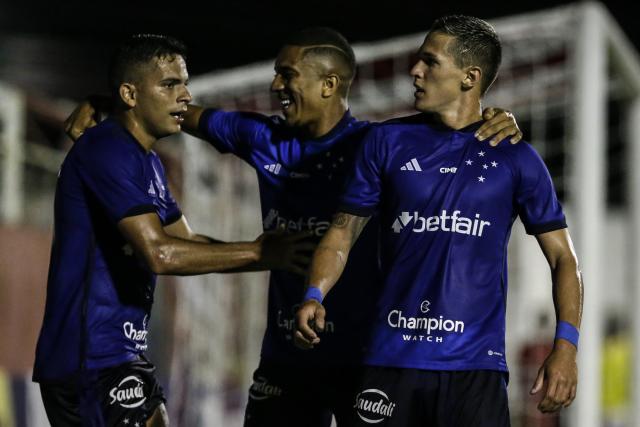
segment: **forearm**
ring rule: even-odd
[[[553,286],[553,298],[557,321],[565,321],[578,328],[581,322],[583,298],[583,292],[582,279],[578,261],[569,233],[567,229],[560,229],[535,236],[547,260],[551,271]]]
[[[208,237],[195,234],[191,230],[184,216],[169,225],[163,227],[158,216],[154,212],[125,218],[118,222],[118,228],[122,235],[131,245],[136,253],[147,265],[154,272],[158,274],[191,275],[220,272],[253,265],[262,260],[263,255],[267,254],[271,251],[263,253],[264,241],[225,243],[210,243]]]
[[[558,324],[553,350],[545,360],[537,375],[535,383],[530,393],[535,394],[541,391],[545,382],[547,382],[546,391],[538,406],[539,410],[543,412],[553,412],[570,405],[576,394],[578,373],[576,360],[578,340],[577,330],[580,326],[582,311],[583,289],[577,258],[567,229],[561,229],[537,235],[536,237],[547,260],[552,273],[554,305]]]
[[[553,291],[553,297],[557,320],[567,322],[579,329],[581,321],[583,298],[583,291],[582,278],[575,257],[571,254],[567,254],[557,260],[556,266],[552,267]]]
[[[224,271],[220,271],[220,273],[226,273],[230,274],[235,273],[246,273],[253,272],[268,271],[272,269],[259,262],[255,262],[240,267],[234,268],[229,269]]]
[[[232,273],[251,272],[264,271],[269,269],[263,262],[257,261],[239,267],[224,269],[224,271],[218,271],[221,273]],[[195,242],[207,243],[220,244],[226,242],[213,238],[209,236],[198,234],[192,234],[187,240]]]
[[[206,235],[195,233],[190,227],[187,220],[183,214],[180,218],[169,225],[163,227],[166,234],[170,236],[190,241],[206,243],[224,243],[224,242]]]
[[[309,284],[320,289],[325,296],[339,279],[343,272],[346,265],[351,248],[369,219],[368,217],[359,217],[343,213],[338,213],[334,219],[330,228],[320,242],[314,253],[311,263],[310,269]]]
[[[257,263],[261,256],[261,247],[259,243],[253,242],[223,243],[209,243],[189,241],[177,238],[168,237],[153,250],[145,256],[153,271],[159,274],[174,275],[194,275],[235,270],[243,268],[249,268]]]
[[[327,242],[323,239],[314,253],[310,268],[309,284],[319,288],[324,296],[328,293],[338,280],[343,272],[347,261],[350,248],[345,245],[331,245],[332,242]]]
[[[226,242],[205,235],[199,234],[194,234],[187,240],[195,241],[193,242],[212,243],[224,243]]]

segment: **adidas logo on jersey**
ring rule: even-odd
[[[278,175],[281,169],[281,164],[277,163],[273,164],[264,165],[263,167],[270,172],[276,174],[274,175]]]
[[[400,169],[403,171],[423,171],[418,163],[416,158],[413,158],[403,166]]]
[[[156,192],[153,186],[153,184],[151,181],[149,186],[148,193],[148,194],[154,196],[156,195]]]

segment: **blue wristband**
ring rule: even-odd
[[[323,299],[323,295],[321,291],[318,287],[313,286],[309,286],[306,291],[303,300],[304,302],[308,301],[312,299],[317,301],[322,304]]]
[[[556,332],[555,339],[563,339],[568,341],[573,344],[576,348],[578,347],[579,333],[577,328],[571,324],[565,321],[559,321],[556,328]]]

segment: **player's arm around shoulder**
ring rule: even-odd
[[[83,101],[79,103],[64,122],[64,130],[71,140],[75,142],[83,135],[86,130],[95,126],[100,122],[102,117],[112,112],[114,103],[111,97],[104,95],[90,95]],[[190,104],[183,117],[184,119],[182,126],[185,131],[197,137],[202,138],[198,126],[201,117],[206,108]]]
[[[229,111],[213,108],[206,108],[189,105],[184,117],[183,130],[192,135],[206,141],[221,153],[230,153],[238,155],[251,163],[250,159],[255,151],[269,151],[273,135],[278,133],[279,126],[276,118],[253,112]]]
[[[86,130],[97,125],[100,120],[102,115],[109,113],[113,108],[112,102],[110,97],[101,95],[90,95],[76,107],[63,124],[65,132],[69,137],[74,142],[82,136]]]
[[[308,288],[303,301],[296,314],[296,324],[295,341],[298,346],[305,349],[312,348],[321,341],[316,332],[322,332],[324,328],[325,310],[322,303],[324,297],[336,283],[343,271],[351,248],[357,239],[370,217],[357,216],[340,211],[334,218],[331,225],[315,250],[311,263]]]
[[[577,258],[568,230],[565,228],[536,235],[539,244],[549,264],[552,273],[553,289],[553,298],[558,322],[553,349],[540,369],[531,393],[535,394],[542,390],[544,382],[547,382],[547,389],[538,406],[539,410],[543,412],[554,412],[570,405],[576,396],[578,371],[576,362],[579,330],[582,315],[583,293],[582,279]]]
[[[490,107],[483,110],[483,118],[485,121],[476,132],[475,135],[479,141],[483,141],[490,137],[490,146],[496,146],[508,137],[511,144],[516,144],[522,140],[523,134],[519,128],[515,117],[512,112],[500,108]]]

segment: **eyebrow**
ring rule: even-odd
[[[438,56],[430,52],[422,50],[421,49],[418,53],[418,56],[421,58],[425,58],[438,60],[439,59]]]
[[[185,80],[180,79],[182,78],[169,77],[169,78],[162,79],[160,82],[161,84],[170,83],[179,83],[184,82],[186,85],[189,81],[189,79]]]
[[[273,69],[277,72],[290,71],[296,73],[298,73],[298,71],[294,68],[290,66],[286,65],[276,65]]]

